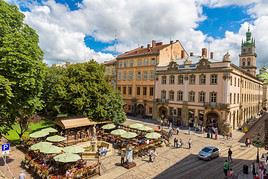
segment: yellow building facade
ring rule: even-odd
[[[146,47],[142,46],[138,48],[131,50],[120,55],[116,59],[116,76],[117,74],[116,85],[117,89],[121,92],[124,102],[124,109],[126,113],[135,116],[152,117],[153,111],[153,101],[155,94],[155,72],[156,66],[160,65],[160,66],[168,64],[172,59],[176,59],[181,60],[187,57],[188,55],[178,40],[175,42],[171,41],[167,44],[164,44],[161,42],[152,41],[152,43],[147,45]]]

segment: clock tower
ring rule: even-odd
[[[239,55],[240,61],[240,67],[247,71],[248,72],[253,75],[256,76],[256,70],[257,68],[256,63],[256,59],[257,55],[255,49],[255,39],[253,39],[252,34],[249,28],[246,34],[246,41],[242,40],[241,49],[241,54]]]

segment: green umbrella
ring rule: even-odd
[[[75,162],[81,159],[81,157],[77,154],[68,153],[65,153],[58,155],[54,157],[53,157],[55,161],[61,162],[64,163]]]
[[[41,130],[49,133],[51,133],[57,132],[59,131],[51,127],[47,127],[49,128],[45,128]]]
[[[40,150],[41,149],[49,146],[53,144],[49,142],[40,142],[35,144],[32,145],[32,147],[31,145],[29,149],[32,150]]]
[[[154,132],[152,132],[145,135],[145,137],[149,139],[157,139],[161,137],[161,134]]]
[[[63,148],[52,145],[51,145],[47,147],[41,148],[40,152],[46,154],[58,154],[62,152],[63,150]]]
[[[65,140],[66,140],[66,138],[58,135],[53,135],[55,136],[51,136],[46,139],[47,141],[54,142],[61,142]]]
[[[107,124],[103,126],[102,125],[102,129],[104,129],[108,130],[116,128],[117,127],[113,124]]]
[[[144,126],[140,128],[137,128],[142,131],[154,131],[154,129],[150,127],[146,126]]]
[[[78,146],[67,146],[69,147],[64,147],[63,150],[64,152],[68,153],[79,154],[77,153],[82,153],[86,150],[82,147]]]
[[[119,135],[119,136],[123,134],[124,133],[126,133],[126,131],[122,129],[117,129],[115,130],[114,130],[110,133],[113,135]]]
[[[136,133],[132,132],[128,132],[124,133],[120,136],[123,138],[130,139],[130,138],[134,138],[138,135]]]
[[[136,129],[138,129],[144,127],[144,125],[139,123],[135,123],[128,126],[131,128]]]
[[[48,135],[49,135],[49,133],[45,131],[40,130],[40,131],[35,132],[30,134],[30,137],[33,138],[39,138],[44,137]]]

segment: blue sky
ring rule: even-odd
[[[195,30],[199,30],[208,36],[218,39],[224,37],[226,31],[231,31],[237,33],[240,28],[241,24],[245,22],[250,22],[254,19],[247,13],[247,11],[251,5],[244,6],[230,5],[231,6],[216,7],[202,6],[203,11],[203,15],[206,16],[206,20],[200,22]],[[98,41],[93,37],[87,35],[84,40],[84,44],[97,52],[109,52],[116,56],[115,52],[104,50],[108,47],[114,44],[114,41],[110,43],[106,43],[104,42]],[[79,9],[82,2],[82,0],[54,0],[58,3],[68,6],[70,11],[75,11]],[[28,11],[31,10],[27,8],[23,2],[20,5],[22,11]],[[29,2],[42,3],[46,0],[29,0]]]
[[[257,63],[262,64],[267,64],[268,51],[266,50],[268,43],[263,37],[267,37],[268,15],[268,1],[252,0],[183,0],[185,1],[173,0],[166,1],[160,0],[153,0],[149,1],[139,0],[132,1],[128,0],[120,0],[120,4],[115,0],[23,0],[5,0],[10,3],[17,4],[25,15],[25,22],[35,29],[39,35],[40,45],[45,55],[45,60],[52,64],[56,61],[69,61],[74,63],[84,61],[87,59],[95,59],[100,62],[112,59],[119,54],[137,47],[143,45],[145,46],[153,40],[160,41],[167,43],[171,40],[180,40],[185,49],[196,54],[200,54],[201,48],[207,47],[214,52],[216,58],[220,60],[228,50],[237,65],[241,42],[250,24],[253,34],[256,39],[258,59]],[[118,39],[114,41],[116,35]]]

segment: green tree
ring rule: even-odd
[[[38,44],[39,41],[38,36],[34,30],[27,25],[23,23],[24,15],[20,13],[17,7],[6,3],[4,1],[0,1],[0,77],[3,82],[5,89],[4,93],[8,94],[7,98],[0,101],[0,105],[4,111],[1,110],[0,117],[0,123],[2,132],[8,128],[12,128],[12,124],[16,122],[19,124],[20,128],[17,132],[20,137],[27,129],[29,120],[36,112],[38,110],[42,109],[42,101],[40,100],[41,92],[43,86],[44,72],[45,66],[43,62],[43,53]]]
[[[92,119],[98,121],[107,120],[111,120],[117,123],[123,122],[125,119],[125,114],[123,111],[123,107],[122,100],[121,96],[114,91],[110,84],[108,84],[104,78],[104,66],[99,64],[96,61],[92,60],[86,63],[68,65],[66,68],[50,67],[49,72],[46,76],[46,84],[44,88],[44,99],[47,99],[46,107],[47,109],[46,113],[55,115],[58,112],[65,114],[79,116],[87,116]]]

